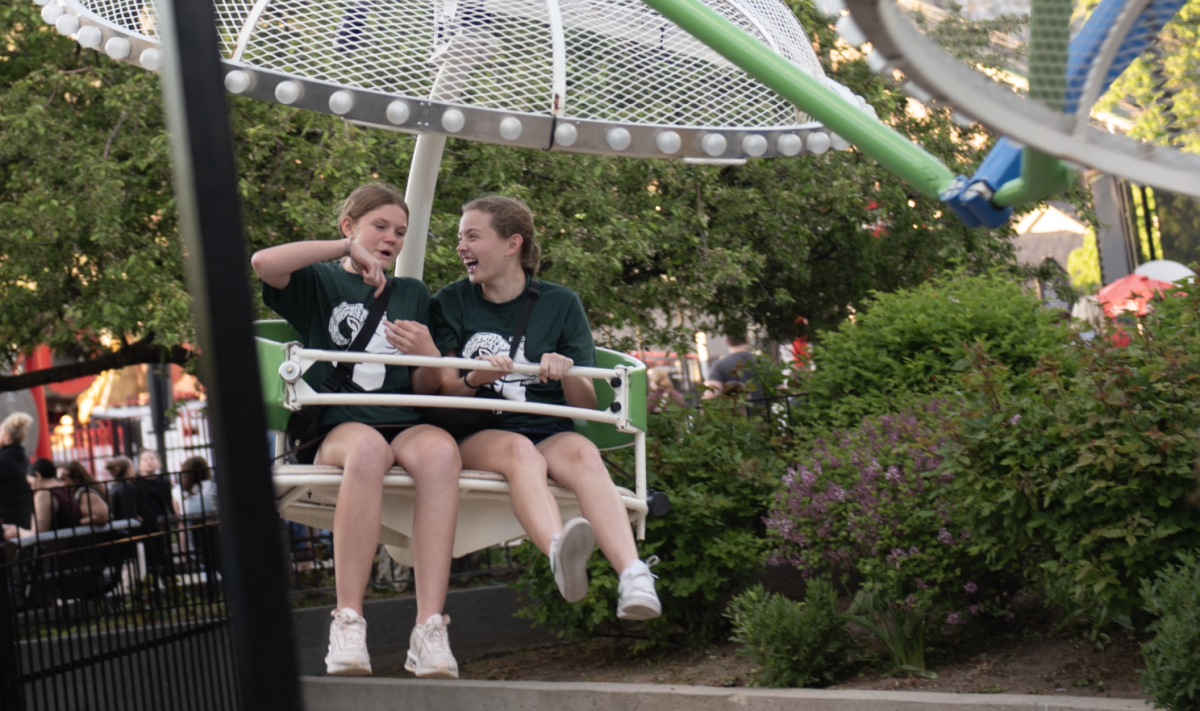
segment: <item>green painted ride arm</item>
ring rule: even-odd
[[[1039,201],[1069,187],[1074,182],[1074,172],[1060,160],[1026,146],[1022,152],[1021,176],[1004,184],[992,197],[992,203],[1000,207],[1014,206],[1019,204]]]
[[[887,170],[907,181],[924,195],[935,198],[954,182],[955,177],[944,164],[894,130],[851,106],[835,92],[811,77],[697,0],[644,0],[647,4],[733,63],[876,160]]]

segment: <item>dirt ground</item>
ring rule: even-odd
[[[1144,664],[1138,644],[1121,632],[1113,632],[1111,640],[1100,651],[1086,639],[1083,628],[1055,633],[1053,621],[1045,611],[1028,610],[1023,627],[994,631],[963,642],[963,648],[944,645],[928,652],[929,668],[938,675],[935,679],[888,675],[886,665],[877,662],[860,664],[830,688],[951,692],[956,693],[1004,693],[1110,697],[1144,699],[1137,674]],[[748,686],[756,666],[731,643],[700,650],[678,650],[662,655],[634,655],[628,640],[600,639],[587,643],[538,648],[480,659],[462,665],[460,672],[463,679],[612,682],[678,684],[708,686]],[[408,676],[401,670],[396,676]]]

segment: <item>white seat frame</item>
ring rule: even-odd
[[[307,405],[370,405],[480,409],[548,415],[606,423],[635,436],[635,490],[617,487],[639,540],[644,539],[647,512],[645,433],[629,421],[629,374],[637,369],[622,365],[611,369],[574,367],[567,374],[605,381],[614,391],[614,405],[605,410],[503,400],[433,395],[318,393],[300,377],[317,362],[349,362],[498,371],[487,362],[472,359],[379,354],[309,349],[296,342],[284,344],[285,360],[278,370],[284,382],[283,406],[292,411]],[[520,539],[526,535],[512,511],[509,484],[500,473],[466,470],[460,474],[458,523],[453,551],[454,557]],[[273,467],[277,509],[283,519],[314,527],[331,530],[343,470],[336,466],[283,464]],[[384,478],[380,541],[399,564],[412,565],[411,535],[415,502],[415,480],[400,467],[392,467]],[[550,487],[564,520],[580,515],[580,507],[573,493],[551,481]],[[537,365],[515,365],[514,372],[537,375]],[[282,435],[278,433],[276,451],[281,451]]]

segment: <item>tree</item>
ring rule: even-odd
[[[433,290],[462,275],[454,248],[458,206],[481,192],[503,192],[527,198],[538,217],[547,278],[578,290],[603,341],[620,348],[633,345],[616,330],[636,326],[646,343],[687,347],[681,314],[733,329],[759,323],[781,341],[803,330],[794,317],[805,315],[814,327],[830,327],[864,304],[868,292],[915,284],[954,262],[980,268],[1012,260],[1004,231],[967,230],[935,201],[925,199],[857,151],[719,167],[552,153],[451,140],[442,166],[425,277]],[[183,275],[184,248],[178,236],[158,77],[80,47],[39,22],[33,3],[0,7],[0,30],[7,39],[0,55],[0,226],[0,336],[9,357],[43,342],[80,360],[69,368],[0,379],[0,392],[133,363],[188,361],[193,333]],[[359,128],[334,117],[232,97],[230,101],[248,250],[292,240],[333,236],[335,204],[356,185],[373,179],[404,185],[414,142],[405,134]],[[882,117],[962,173],[970,173],[991,142],[981,129],[956,127],[945,110],[914,110],[892,80],[872,75],[859,53],[838,43],[828,23],[803,2],[796,8],[828,72],[873,102]]]

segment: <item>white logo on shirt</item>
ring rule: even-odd
[[[510,342],[506,337],[490,332],[477,332],[468,339],[462,350],[462,357],[472,359],[489,355],[507,355],[510,351]],[[507,399],[522,402],[526,401],[526,386],[538,380],[537,376],[518,373],[513,373],[487,385]],[[525,356],[525,339],[523,335],[514,359],[514,364],[535,365]]]
[[[342,347],[349,345],[358,334],[367,318],[369,311],[363,304],[342,302],[334,308],[328,326],[330,337],[335,344]],[[354,368],[352,380],[365,391],[379,390],[384,384],[386,373],[386,365],[379,363],[357,363]],[[380,354],[401,355],[402,353],[387,341],[384,322],[388,320],[386,310],[363,352]],[[343,323],[350,333],[348,339],[343,333]]]

